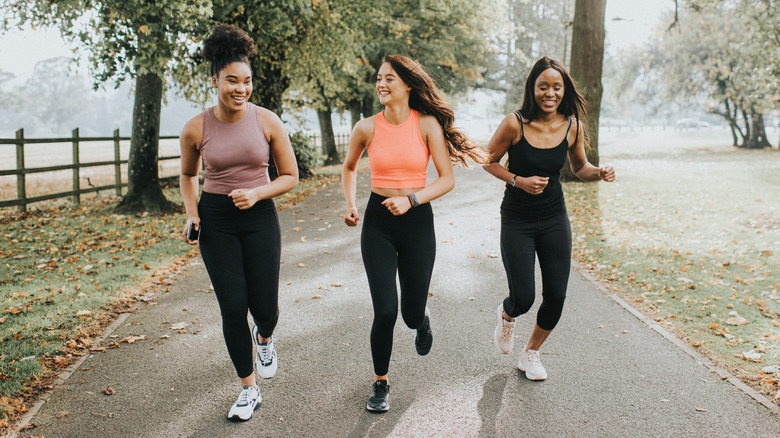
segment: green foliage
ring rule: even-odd
[[[322,158],[314,144],[311,143],[308,136],[302,132],[296,132],[289,136],[290,138],[297,162],[299,171],[299,178],[306,178],[312,176],[312,171],[318,164],[322,162]]]
[[[120,82],[127,78],[146,73],[153,73],[165,78],[172,60],[189,58],[193,48],[193,38],[206,34],[212,13],[211,0],[170,0],[160,3],[153,3],[143,0],[107,1],[87,0],[1,0],[0,7],[9,12],[4,19],[4,29],[14,24],[53,25],[59,27],[63,35],[79,42],[82,47],[89,52],[95,86],[112,79]]]

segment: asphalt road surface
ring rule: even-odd
[[[343,225],[344,201],[337,182],[296,206],[279,212],[284,236],[280,290],[280,321],[275,333],[280,367],[274,379],[259,381],[264,402],[249,422],[230,422],[225,416],[241,389],[223,343],[217,303],[204,268],[197,258],[184,272],[174,277],[173,291],[157,295],[155,305],[143,305],[111,331],[112,341],[143,335],[144,339],[88,357],[29,419],[36,427],[20,432],[18,436],[73,437],[515,437],[779,437],[780,417],[703,364],[701,360],[624,308],[603,289],[572,271],[563,318],[541,352],[550,379],[543,382],[530,382],[516,368],[517,355],[534,324],[540,296],[531,312],[518,320],[516,350],[508,355],[499,354],[492,343],[496,307],[508,291],[499,250],[499,206],[503,186],[480,169],[457,170],[455,190],[435,202],[437,257],[429,298],[434,336],[433,351],[426,357],[417,356],[413,345],[414,333],[398,320],[390,368],[391,410],[381,415],[364,410],[373,376],[369,340],[372,311],[359,247],[360,229]],[[365,169],[361,176],[360,205],[365,205],[369,185]],[[101,392],[109,386],[115,391],[111,396]]]

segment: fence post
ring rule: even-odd
[[[74,193],[73,198],[73,202],[78,205],[80,202],[80,168],[79,145],[79,128],[77,128],[72,131],[73,139],[73,189]]]
[[[17,141],[16,146],[17,176],[17,196],[21,203],[19,206],[20,211],[26,211],[26,180],[25,171],[24,148],[24,129],[20,129],[16,131],[16,137]]]
[[[114,149],[115,171],[115,175],[116,195],[121,197],[122,193],[121,181],[120,146],[120,139],[119,129],[114,129]]]

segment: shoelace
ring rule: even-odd
[[[258,355],[259,353],[261,361],[264,365],[268,365],[272,362],[273,356],[272,351],[269,345],[260,345]]]
[[[248,389],[243,389],[239,396],[237,403],[238,406],[245,406],[249,404],[251,399],[251,394],[254,388],[246,388]]]
[[[529,364],[534,365],[541,364],[540,359],[539,353],[537,352],[533,353],[527,352],[526,356],[529,363]]]
[[[502,336],[506,338],[510,337],[513,329],[514,323],[506,320],[502,318]]]
[[[379,398],[384,398],[388,392],[388,387],[387,385],[383,385],[375,384],[374,387],[374,392],[373,396]]]

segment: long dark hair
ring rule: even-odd
[[[217,24],[209,37],[204,40],[203,56],[211,65],[210,70],[212,75],[216,76],[224,68],[228,65],[234,62],[243,62],[252,67],[247,57],[256,51],[256,47],[254,41],[246,32],[235,26],[227,24]]]
[[[540,109],[535,100],[535,82],[542,72],[550,68],[554,69],[560,73],[563,79],[564,85],[564,91],[563,98],[557,110],[561,114],[568,116],[574,116],[583,126],[583,132],[587,133],[587,110],[588,106],[586,100],[576,89],[575,83],[562,63],[555,59],[545,56],[538,60],[531,69],[526,81],[523,100],[522,107],[518,110],[523,117],[529,121],[535,120],[539,115]],[[587,141],[587,134],[585,138]]]
[[[452,107],[439,90],[433,80],[419,63],[407,57],[398,55],[386,55],[383,60],[390,65],[404,83],[411,88],[409,102],[411,108],[423,114],[435,116],[443,131],[450,157],[452,162],[463,166],[468,167],[467,158],[481,164],[487,163],[487,156],[484,150],[478,145],[472,142],[462,130],[453,127],[454,113]]]

